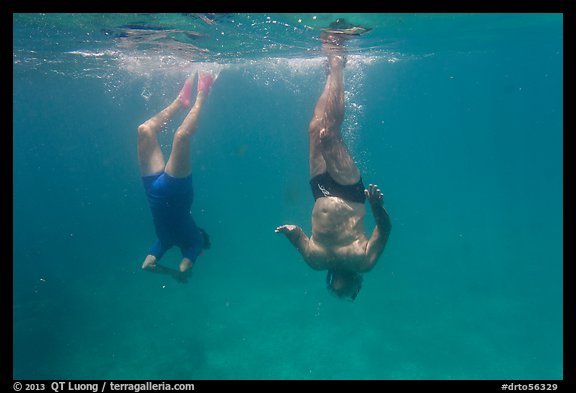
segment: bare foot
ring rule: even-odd
[[[338,60],[343,67],[346,63],[345,48],[345,42],[352,38],[356,37],[371,30],[372,29],[350,24],[344,19],[340,18],[331,23],[328,28],[324,28],[320,35],[320,39],[322,42],[322,51],[331,58],[331,55],[339,56]],[[330,66],[334,66],[332,59],[330,59]]]
[[[324,54],[328,57],[328,65],[329,69],[334,69],[336,66],[341,68],[345,66],[347,61],[346,54],[346,48],[344,45],[344,41],[348,38],[342,34],[337,35],[324,32],[322,32],[321,35],[322,46],[321,49]]]
[[[336,53],[341,53],[344,49],[344,42],[347,37],[343,35],[339,34],[333,34],[325,32],[321,32],[320,37],[322,44],[322,51],[327,54]]]
[[[323,31],[320,34],[320,39],[324,45],[342,46],[344,41],[348,38],[345,35],[341,34],[335,34],[331,32]]]
[[[152,255],[147,255],[147,256],[144,262],[143,261],[142,269],[145,270],[150,270],[154,269],[157,265],[156,264],[156,257]]]
[[[183,258],[179,266],[180,272],[184,273],[185,272],[189,270],[192,266],[193,265],[191,261],[187,258]]]

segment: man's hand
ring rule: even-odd
[[[386,240],[391,227],[389,216],[384,207],[383,194],[380,190],[376,184],[369,184],[369,188],[365,190],[365,194],[371,207],[372,212],[374,216],[377,227],[387,236],[385,238]]]
[[[372,208],[375,209],[373,208],[383,207],[383,194],[380,190],[377,185],[369,184],[369,189],[365,189],[365,194]]]
[[[289,225],[283,225],[276,228],[275,231],[277,233],[282,233],[286,235],[290,234],[291,233],[297,229],[298,227],[295,225],[287,224]]]
[[[288,239],[294,243],[296,241],[303,235],[301,228],[296,225],[289,224],[287,225],[283,225],[276,228],[275,232],[278,233],[283,233]]]

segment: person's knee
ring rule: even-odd
[[[145,123],[144,123],[140,125],[137,130],[138,135],[140,138],[144,137],[148,137],[152,135],[152,131],[150,127],[150,126]]]
[[[319,133],[322,127],[322,120],[315,117],[310,121],[309,126],[309,133],[313,134],[318,133]]]
[[[320,138],[320,142],[324,149],[332,149],[334,145],[341,142],[341,137],[340,132],[331,127],[326,127],[321,130],[319,134]]]

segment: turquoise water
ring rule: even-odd
[[[307,126],[325,79],[324,60],[319,51],[318,30],[339,15],[228,14],[224,15],[154,14],[14,15],[13,96],[13,378],[18,379],[408,379],[563,379],[562,302],[563,226],[562,14],[357,14],[344,17],[373,29],[351,43],[345,75],[347,105],[344,135],[366,181],[380,185],[394,229],[378,265],[365,277],[364,286],[355,303],[339,301],[325,289],[325,273],[311,270],[286,240],[273,232],[277,225],[294,222],[310,234],[313,200],[308,183]],[[136,127],[175,98],[185,77],[200,68],[219,72],[192,145],[195,197],[192,210],[197,222],[210,233],[213,247],[200,258],[187,285],[139,269],[155,237],[137,166]],[[160,137],[167,150],[182,113]],[[180,255],[174,248],[162,260],[176,268]],[[371,232],[374,222],[368,214],[366,225]]]

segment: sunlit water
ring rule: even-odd
[[[554,379],[563,378],[562,349],[562,16],[530,14],[376,14],[344,16],[373,29],[350,43],[345,75],[346,115],[343,133],[366,182],[380,185],[394,228],[378,265],[365,277],[364,286],[355,303],[341,302],[325,290],[325,273],[310,270],[290,244],[273,230],[280,224],[295,223],[310,234],[313,200],[308,183],[308,123],[325,79],[325,60],[319,48],[318,32],[339,14],[228,14],[224,15],[158,14],[14,15],[13,94],[13,378],[20,379]],[[175,98],[185,78],[201,69],[220,74],[204,108],[192,146],[195,199],[192,209],[197,222],[211,234],[212,248],[199,258],[188,284],[141,271],[140,266],[155,236],[139,176],[136,153],[136,127]],[[181,113],[160,136],[167,153]],[[175,248],[162,261],[176,268],[180,254]],[[365,224],[370,232],[375,224],[369,214]]]

